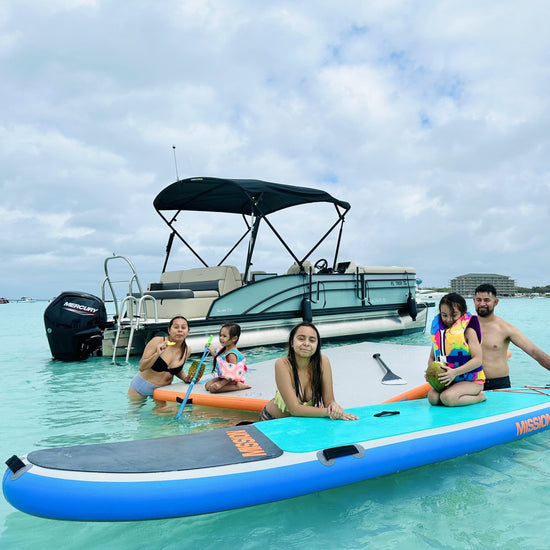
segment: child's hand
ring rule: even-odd
[[[446,371],[444,372],[439,374],[438,377],[439,381],[448,386],[453,382],[456,376],[453,371],[455,370],[447,366],[443,366],[442,368]]]

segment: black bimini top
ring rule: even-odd
[[[249,179],[228,179],[204,177],[182,179],[170,185],[160,192],[154,200],[153,205],[157,211],[177,210],[218,212],[233,213],[247,215],[266,215],[293,206],[304,204],[320,202],[327,202],[341,207],[347,212],[350,208],[350,204],[335,198],[323,191],[310,188],[294,186]]]

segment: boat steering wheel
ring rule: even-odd
[[[328,272],[328,262],[326,259],[322,258],[323,259],[319,259],[314,265],[315,270],[316,269],[318,273],[324,272]]]

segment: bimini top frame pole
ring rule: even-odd
[[[173,226],[181,211],[197,211],[241,214],[247,226],[245,232],[218,265],[222,263],[249,233],[251,233],[245,271],[246,278],[252,261],[252,256],[260,222],[264,220],[274,234],[300,266],[339,224],[340,229],[334,261],[336,263],[344,219],[350,207],[349,203],[340,200],[321,190],[255,180],[208,178],[188,178],[171,184],[158,194],[153,203],[158,214],[172,230],[167,246],[163,271],[165,271],[172,247],[174,236],[177,236],[204,266],[209,266]],[[333,203],[339,218],[303,259],[299,260],[266,217],[272,213],[293,206],[320,202]],[[170,218],[162,213],[167,211],[177,212]],[[246,216],[250,216],[252,223],[247,223]]]

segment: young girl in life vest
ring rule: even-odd
[[[245,374],[247,370],[245,362],[245,356],[235,347],[241,334],[241,329],[239,325],[235,323],[226,323],[221,328],[219,334],[219,339],[221,347],[216,351],[212,345],[210,347],[210,352],[214,359],[213,373],[216,369],[218,376],[208,381],[205,385],[205,389],[213,393],[219,393],[247,389],[251,387],[245,384]]]
[[[434,361],[439,361],[444,364],[444,372],[438,375],[439,382],[445,385],[445,389],[438,391],[432,387],[428,394],[428,400],[433,405],[460,406],[478,403],[486,400],[484,389],[485,376],[482,366],[481,330],[478,318],[467,312],[467,305],[463,297],[456,293],[449,293],[441,298],[439,306],[439,314],[434,319],[431,329],[432,346],[428,366]]]

